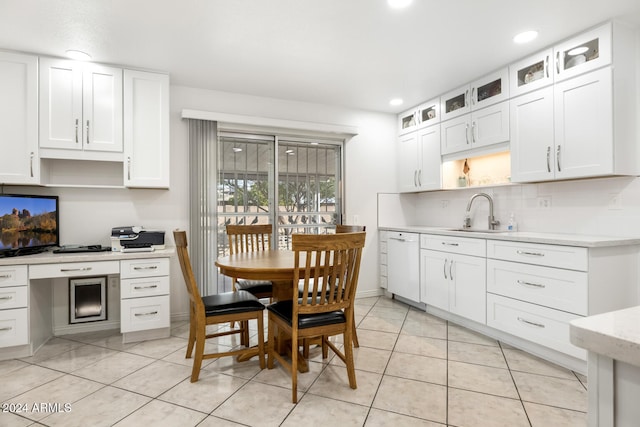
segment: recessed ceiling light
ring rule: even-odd
[[[584,46],[580,46],[569,51],[566,53],[570,56],[574,56],[586,53],[589,49],[588,47]]]
[[[538,37],[538,32],[533,30],[529,30],[531,31],[525,31],[520,33],[516,35],[513,39],[514,42],[520,44],[529,42],[533,40]]]
[[[409,6],[412,2],[412,0],[387,0],[388,4],[391,8],[398,9],[404,8]]]
[[[66,52],[66,56],[70,58],[75,60],[86,61],[91,59],[90,55],[84,52],[76,50],[67,50]]]
[[[392,106],[398,106],[403,104],[403,100],[400,98],[393,98],[395,99],[391,99],[389,103]]]

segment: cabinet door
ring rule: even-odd
[[[452,255],[437,251],[423,249],[420,251],[421,255],[420,267],[421,275],[421,301],[428,305],[449,311],[449,289],[451,282],[449,279],[452,259]]]
[[[436,125],[421,129],[417,132],[418,156],[419,165],[418,172],[418,182],[420,190],[432,190],[441,188],[441,174],[440,135],[440,126]]]
[[[422,104],[418,107],[416,112],[418,120],[418,128],[429,126],[431,126],[440,122],[440,98],[433,100]]]
[[[454,254],[451,262],[450,273],[451,286],[449,288],[449,310],[453,313],[480,323],[486,324],[486,259],[483,258]]]
[[[441,96],[441,106],[440,111],[442,120],[448,120],[470,112],[471,111],[470,92],[470,86],[466,85]]]
[[[170,180],[169,109],[169,76],[163,74],[125,70],[124,75],[124,148],[125,156],[124,179],[125,185],[129,187],[164,188],[169,188]]]
[[[122,69],[94,65],[89,65],[83,72],[83,146],[84,150],[122,152],[123,147],[122,124]]]
[[[556,81],[571,78],[583,73],[591,71],[603,66],[611,64],[612,58],[612,25],[610,22],[606,24],[568,40],[560,44],[555,47],[555,63]]]
[[[555,151],[554,138],[553,87],[551,86],[511,99],[510,104],[511,146],[511,182],[524,182],[550,180],[554,178]]]
[[[417,127],[418,121],[416,111],[415,109],[411,109],[398,115],[398,127],[399,135],[403,135],[410,132],[414,131]]]
[[[553,49],[548,49],[512,64],[509,68],[510,96],[515,97],[534,90],[540,89],[553,83],[554,75],[551,71],[553,64]]]
[[[471,118],[469,114],[467,114],[441,123],[441,154],[443,155],[466,150],[471,148],[470,127]]]
[[[38,131],[37,67],[38,61],[37,56],[0,52],[0,136],[0,183],[11,184],[39,184]]]
[[[55,148],[71,150],[82,150],[82,70],[76,61],[47,58],[40,58],[40,101],[39,105],[40,117],[40,147],[47,148]]]
[[[508,68],[505,68],[486,76],[471,84],[471,109],[474,110],[486,107],[509,99]]]
[[[558,83],[555,87],[555,121],[556,167],[555,178],[560,179],[604,175],[613,173],[613,118],[612,95],[612,69],[608,67]]]
[[[506,101],[501,103],[490,106],[474,112],[471,115],[471,138],[473,147],[480,147],[509,141],[509,102]]]
[[[398,162],[397,166],[398,174],[398,192],[413,192],[418,190],[418,171],[417,167],[418,143],[418,137],[416,132],[413,132],[399,137],[397,153],[398,153]]]

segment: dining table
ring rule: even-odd
[[[258,280],[264,280],[271,281],[273,285],[273,292],[272,301],[290,300],[297,296],[297,287],[294,288],[293,284],[295,269],[295,256],[292,250],[266,250],[260,251],[237,253],[217,258],[215,264],[219,269],[221,274],[237,279]],[[281,336],[275,348],[280,352],[291,351],[292,346],[283,345],[286,340]],[[298,360],[299,372],[308,372],[308,367],[305,359],[299,353]],[[245,360],[239,356],[238,360]]]

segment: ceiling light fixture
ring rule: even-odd
[[[567,54],[567,55],[572,56],[580,55],[585,53],[590,49],[586,46],[582,46],[575,48],[568,51]]]
[[[528,30],[530,31],[525,31],[520,33],[515,36],[514,35],[513,41],[518,44],[528,43],[529,42],[533,40],[538,37],[538,32],[534,30]]]
[[[399,106],[403,104],[403,100],[400,98],[393,98],[395,99],[391,99],[389,103],[392,106]]]
[[[412,0],[387,0],[389,6],[392,8],[396,9],[400,9],[408,7],[412,2]]]
[[[72,50],[70,49],[65,52],[67,57],[76,60],[83,61],[87,61],[91,59],[90,55],[84,52],[77,50]]]

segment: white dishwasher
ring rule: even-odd
[[[415,233],[397,232],[389,231],[387,240],[388,284],[387,291],[415,302],[420,302],[420,276],[419,271],[420,241],[419,234]]]

